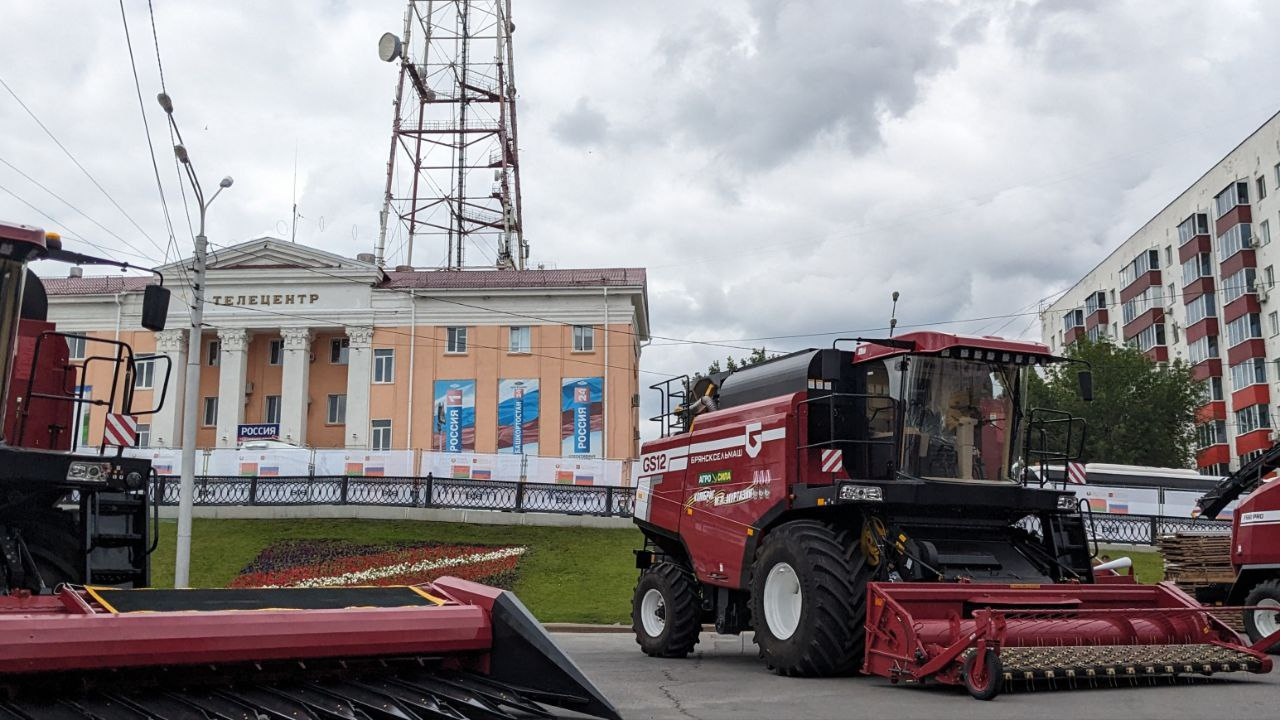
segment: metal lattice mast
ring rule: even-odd
[[[511,0],[408,0],[402,37],[385,36],[378,49],[384,60],[400,62],[382,216],[376,254],[380,265],[404,249],[405,264],[414,265],[414,252],[439,253],[445,267],[461,270],[475,253],[499,268],[524,269],[529,249],[523,238],[519,172],[510,12]]]

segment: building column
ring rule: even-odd
[[[186,370],[186,331],[181,329],[171,329],[156,333],[156,351],[168,358],[170,363],[168,385],[167,389],[155,386],[152,396],[158,400],[160,393],[164,392],[164,403],[148,422],[144,417],[143,421],[151,423],[151,446],[168,448],[181,447],[182,425],[184,398],[184,382]],[[157,383],[161,379],[157,371]]]
[[[249,335],[246,329],[219,329],[219,380],[216,440],[216,447],[237,447],[238,425],[243,422],[246,396],[245,392],[247,372],[246,360]]]
[[[281,332],[283,347],[280,428],[280,440],[300,446],[307,445],[307,416],[309,408],[309,370],[311,362],[311,344],[313,336],[309,328],[283,328]]]
[[[371,344],[373,330],[369,327],[348,327],[347,336],[349,340],[346,403],[345,445],[349,448],[369,448],[371,361],[372,357]]]

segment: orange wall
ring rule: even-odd
[[[510,354],[508,326],[469,326],[467,354],[445,354],[446,327],[432,326],[376,328],[371,347],[395,349],[394,384],[370,386],[370,420],[392,419],[394,448],[431,448],[435,380],[470,379],[476,380],[477,452],[496,452],[497,386],[500,379],[539,378],[542,403],[540,410],[539,453],[547,457],[560,455],[560,390],[563,377],[604,377],[604,344],[610,344],[606,407],[609,418],[608,457],[633,458],[637,453],[638,410],[632,406],[632,398],[639,392],[636,372],[635,341],[630,324],[613,324],[611,333],[596,325],[594,351],[581,353],[572,352],[572,327],[557,325],[532,325],[530,354]],[[330,364],[330,339],[345,337],[341,332],[318,332],[312,344],[308,422],[308,444],[317,447],[343,447],[347,433],[345,425],[326,425],[327,395],[347,393],[347,366]],[[255,387],[246,399],[245,422],[265,422],[265,397],[281,392],[282,366],[268,366],[269,342],[280,335],[262,330],[251,337],[247,361],[247,379]],[[218,395],[219,368],[207,366],[207,345],[217,334],[209,331],[201,345],[200,414],[203,410],[203,398]],[[155,335],[147,331],[121,332],[121,339],[132,344],[136,354],[153,352]],[[109,374],[103,370],[89,377],[97,397],[109,384]],[[215,446],[215,428],[200,427],[197,442],[202,448]],[[98,409],[92,417],[91,441],[99,441],[105,411]],[[414,347],[412,440],[409,435],[410,379],[410,347]],[[180,392],[183,369],[175,367],[170,392]],[[136,406],[150,407],[150,392],[139,391]],[[93,333],[99,337],[113,337],[115,333]]]

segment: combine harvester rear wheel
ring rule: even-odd
[[[14,595],[0,598],[0,718],[32,720],[394,720],[553,717],[544,706],[558,706],[605,719],[619,715],[511,593],[454,578],[443,578],[425,586],[303,589],[139,590],[61,587],[51,596]]]

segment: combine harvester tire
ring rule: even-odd
[[[1244,611],[1244,621],[1246,631],[1251,641],[1256,643],[1268,636],[1280,631],[1280,579],[1271,579],[1259,583],[1252,588],[1245,598],[1244,605],[1265,608],[1274,608],[1273,612],[1263,609]],[[1273,653],[1280,653],[1280,644],[1267,649]]]
[[[689,572],[673,563],[665,562],[651,566],[641,574],[633,596],[632,625],[638,643],[646,654],[653,657],[674,658],[686,657],[698,642],[701,629],[700,612],[700,599],[693,579]]]

